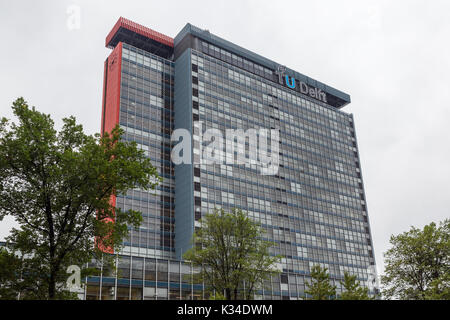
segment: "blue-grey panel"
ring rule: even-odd
[[[175,165],[175,248],[176,256],[179,260],[183,253],[191,247],[191,241],[194,229],[194,206],[193,201],[194,197],[193,190],[193,168],[192,164]],[[175,62],[175,83],[174,106],[174,129],[183,128],[192,133],[192,91],[191,68],[191,49],[187,49]]]

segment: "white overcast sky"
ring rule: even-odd
[[[122,16],[172,37],[188,22],[327,84],[350,94],[353,102],[343,110],[354,114],[370,219],[378,269],[382,271],[382,254],[389,246],[389,236],[408,230],[412,224],[419,227],[450,216],[449,166],[450,140],[448,125],[450,118],[450,1],[427,1],[343,1],[210,1],[110,1],[16,1],[1,0],[0,5],[0,116],[12,117],[10,105],[20,95],[41,111],[51,114],[59,126],[61,117],[74,115],[89,134],[100,130],[103,63],[110,50],[104,47],[105,38],[118,18]],[[80,8],[80,29],[71,30],[67,27],[68,9],[72,4]],[[9,218],[0,222],[0,240],[6,236],[13,223]]]

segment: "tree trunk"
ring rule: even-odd
[[[48,291],[49,295],[49,299],[52,300],[55,298],[56,283],[55,280],[55,273],[52,267],[50,274],[49,285]]]
[[[227,300],[231,300],[231,290],[228,288],[226,288],[225,291],[225,299]]]

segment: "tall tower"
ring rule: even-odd
[[[174,64],[172,60],[173,54],[173,39],[141,26],[121,17],[106,39],[106,47],[114,49],[105,62],[102,123],[102,132],[109,131],[118,123],[125,132],[124,139],[137,142],[139,147],[147,152],[163,181],[154,192],[131,191],[114,199],[116,205],[125,210],[132,208],[143,213],[144,220],[139,230],[132,230],[125,244],[124,253],[146,256],[171,258],[174,247],[174,171],[170,159],[170,136],[173,126]]]
[[[105,285],[114,291],[105,298],[166,299],[191,299],[204,298],[204,286],[186,283],[183,276],[197,271],[182,261],[182,255],[191,245],[191,238],[203,215],[219,207],[226,209],[240,208],[261,224],[266,232],[265,237],[274,243],[271,253],[283,256],[281,276],[274,277],[262,285],[255,298],[265,299],[296,299],[305,295],[305,285],[310,279],[311,266],[318,264],[327,267],[331,278],[338,287],[345,271],[355,274],[365,284],[375,267],[374,255],[353,117],[341,109],[351,101],[349,95],[190,24],[186,25],[174,39],[120,17],[106,40],[106,46],[113,49],[105,64],[102,123],[102,132],[111,130],[118,123],[125,131],[124,139],[137,142],[139,147],[145,149],[164,181],[154,193],[133,190],[114,199],[116,205],[124,210],[131,208],[143,212],[144,222],[139,230],[132,230],[120,258],[121,279],[112,279],[107,276],[97,284],[90,285],[100,299]],[[276,161],[275,170],[270,173],[261,171],[260,156],[245,163],[219,162],[208,164],[201,161],[209,141],[201,140],[209,128],[226,135],[226,130],[256,130],[265,129],[278,132],[279,140],[270,143],[268,151]],[[170,141],[174,129],[185,129],[192,136],[190,151],[193,162],[176,165],[171,161],[171,150],[176,142]],[[244,137],[244,159],[250,158],[251,141]]]

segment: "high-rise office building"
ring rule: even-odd
[[[118,259],[119,277],[104,269],[101,276],[89,278],[86,293],[87,299],[205,299],[204,285],[190,283],[188,275],[197,271],[182,260],[182,254],[190,248],[192,235],[202,216],[216,208],[240,208],[261,224],[266,233],[265,237],[274,243],[270,253],[283,256],[280,275],[265,282],[257,292],[256,299],[294,299],[303,297],[312,265],[319,264],[328,268],[331,279],[338,287],[345,271],[355,274],[364,283],[370,278],[375,262],[356,139],[353,116],[340,110],[351,101],[349,95],[189,24],[184,27],[174,39],[120,17],[106,39],[106,46],[114,49],[105,62],[102,116],[102,132],[111,130],[118,123],[125,131],[124,139],[137,142],[148,154],[163,180],[155,192],[132,191],[113,199],[117,207],[142,211],[144,219],[142,227],[132,230]],[[230,161],[230,152],[224,155],[221,162],[205,163],[205,131],[224,132],[241,129],[249,139],[244,139],[243,162]],[[268,143],[266,153],[270,155],[272,170],[264,171],[260,153],[250,162],[252,148],[251,131],[265,129],[279,138]],[[192,135],[188,150],[192,157],[192,163],[175,164],[170,157],[176,141],[171,141],[171,134],[178,129],[183,129]],[[232,149],[231,157],[238,157],[239,149]],[[262,145],[259,139],[255,145],[259,151]]]

